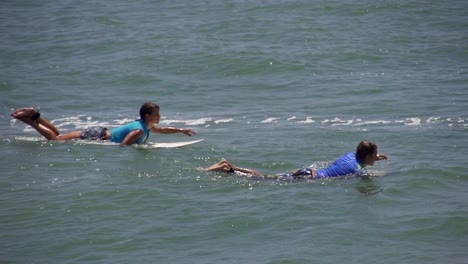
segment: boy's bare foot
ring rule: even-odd
[[[13,118],[21,120],[31,118],[38,112],[32,107],[27,107],[29,108],[19,108],[14,111],[11,115]]]

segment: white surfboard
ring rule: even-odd
[[[167,142],[165,143],[161,142],[155,143],[157,142],[148,142],[144,144],[138,144],[132,145],[136,147],[149,148],[178,148],[191,145],[200,142],[205,139],[199,139],[191,141],[171,142]],[[117,143],[113,143],[109,141],[105,141],[83,140],[74,140],[69,142],[74,142],[75,144],[98,145],[111,146],[120,145]],[[18,136],[13,139],[20,141],[42,142],[40,141],[49,142],[45,138],[41,137],[28,137]],[[61,143],[66,141],[50,141],[53,142]]]
[[[163,143],[155,143],[149,142],[146,144],[152,148],[178,148],[191,145],[202,141],[205,139],[200,139],[198,140],[190,141]]]

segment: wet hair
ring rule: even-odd
[[[357,147],[356,151],[356,155],[360,160],[364,160],[366,156],[374,154],[377,150],[377,146],[375,143],[368,141],[361,141]]]
[[[161,108],[158,105],[151,102],[147,102],[143,104],[140,109],[140,118],[143,119],[144,119],[146,114],[152,114],[155,110],[159,110]]]

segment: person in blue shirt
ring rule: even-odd
[[[140,119],[110,130],[104,127],[90,127],[80,131],[74,131],[63,134],[59,132],[57,128],[33,108],[20,108],[11,114],[12,117],[21,121],[29,125],[35,129],[48,140],[68,140],[75,139],[98,140],[109,140],[115,143],[119,143],[126,146],[134,144],[144,144],[148,138],[150,132],[166,134],[177,133],[183,133],[189,137],[198,133],[190,129],[182,129],[170,127],[157,127],[160,120],[160,107],[156,104],[149,102],[145,102],[140,109]]]
[[[231,173],[235,173],[242,176],[249,177],[257,177],[269,179],[289,180],[302,179],[316,179],[330,177],[336,177],[352,175],[360,175],[364,174],[364,168],[369,165],[373,166],[376,161],[388,159],[386,155],[378,153],[377,146],[375,143],[368,141],[361,141],[357,147],[356,152],[351,152],[344,154],[327,167],[323,169],[314,169],[310,167],[295,170],[287,173],[272,175],[266,175],[255,170],[239,167],[230,163],[226,160],[223,160],[205,169],[208,171]]]

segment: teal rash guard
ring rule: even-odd
[[[149,135],[149,130],[146,125],[145,121],[140,119],[117,128],[111,129],[111,136],[110,140],[115,143],[122,143],[126,136],[131,132],[135,130],[142,130],[144,133],[144,135],[136,140],[135,144],[140,144],[145,143]]]

